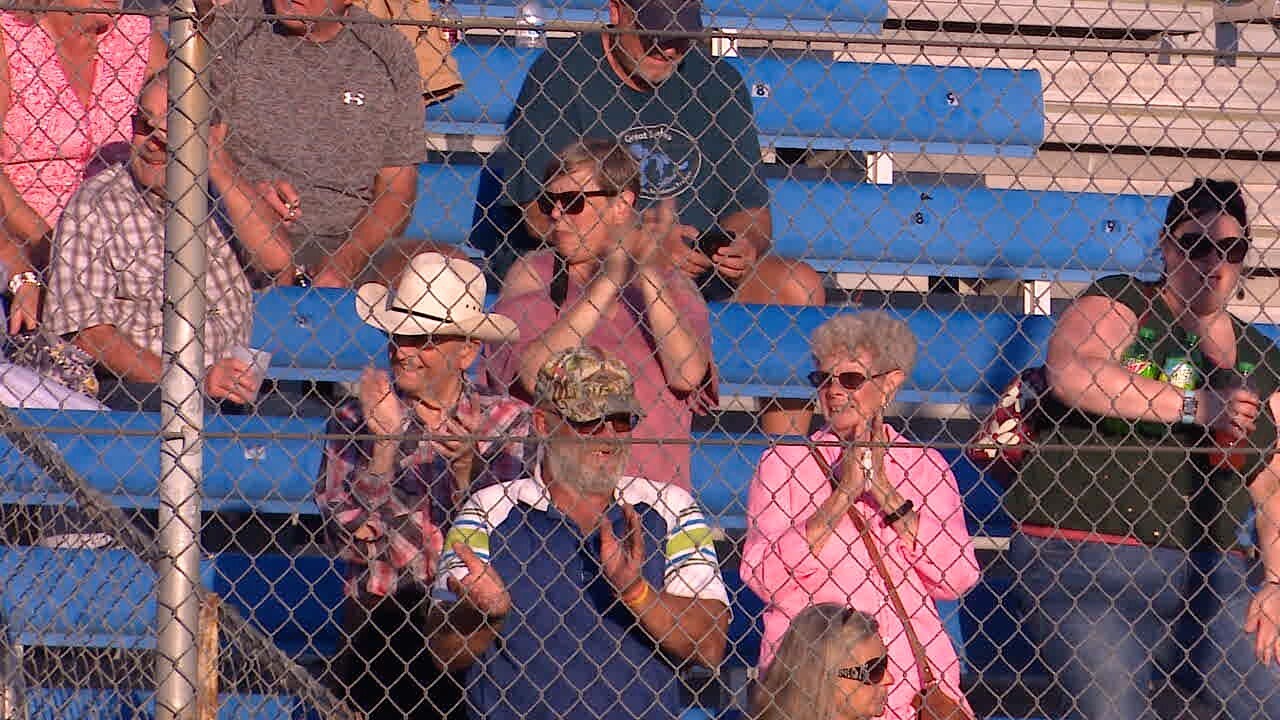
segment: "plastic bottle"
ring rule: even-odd
[[[435,8],[438,20],[452,25],[443,25],[441,29],[448,46],[445,51],[451,50],[461,43],[463,31],[460,24],[463,20],[462,16],[451,0],[438,0]]]
[[[1161,373],[1154,360],[1154,350],[1156,345],[1157,333],[1153,328],[1143,327],[1139,329],[1137,340],[1125,351],[1121,361],[1126,370],[1137,376],[1152,379],[1157,379]],[[1129,421],[1121,418],[1104,418],[1103,425],[1108,434],[1123,435],[1129,433]]]
[[[1247,453],[1240,451],[1231,452],[1230,448],[1238,448],[1247,444],[1248,438],[1238,436],[1233,433],[1215,430],[1213,434],[1214,449],[1207,457],[1212,468],[1229,468],[1236,471],[1243,469]],[[1217,389],[1225,390],[1236,389],[1245,389],[1257,393],[1256,381],[1252,375],[1257,366],[1253,363],[1240,362],[1234,371],[1220,371],[1214,374],[1212,385]]]
[[[517,5],[516,14],[517,24],[521,26],[516,32],[516,46],[522,48],[546,48],[546,38],[544,29],[545,21],[545,15],[543,7],[539,0],[523,0]]]
[[[1160,380],[1167,382],[1182,390],[1193,390],[1198,388],[1200,383],[1199,371],[1194,357],[1198,342],[1198,337],[1194,334],[1187,334],[1187,345],[1191,350],[1176,349],[1167,356],[1160,376]]]

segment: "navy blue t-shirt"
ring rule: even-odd
[[[630,149],[640,163],[642,178],[641,208],[661,198],[676,197],[679,222],[706,231],[722,218],[740,210],[767,207],[770,193],[759,175],[761,152],[750,99],[742,76],[723,59],[710,57],[699,45],[692,48],[671,78],[652,91],[642,92],[625,85],[606,59],[601,35],[586,35],[548,48],[531,66],[508,124],[502,165],[506,182],[505,204],[522,207],[534,199],[541,188],[542,178],[555,153],[583,137],[619,141]]]

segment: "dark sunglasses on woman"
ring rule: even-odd
[[[592,191],[543,192],[537,198],[537,204],[542,213],[550,215],[555,208],[559,207],[564,215],[576,215],[582,213],[585,208],[587,197],[615,197],[617,193],[606,190],[591,190]]]
[[[878,684],[882,682],[886,673],[889,659],[887,655],[882,655],[859,666],[840,668],[836,671],[838,677],[870,685]]]
[[[855,391],[864,385],[868,380],[883,377],[889,374],[892,370],[868,376],[856,371],[848,371],[834,374],[824,371],[816,370],[808,374],[808,380],[813,387],[821,389],[834,379],[846,390]]]
[[[1184,234],[1175,238],[1175,242],[1190,260],[1201,260],[1212,254],[1216,254],[1232,264],[1239,264],[1244,262],[1250,243],[1249,238],[1239,237],[1231,237],[1215,239],[1204,233],[1193,232]]]

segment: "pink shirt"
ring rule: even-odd
[[[41,26],[17,12],[0,12],[0,23],[7,60],[10,87],[9,108],[3,119],[3,133],[0,137],[0,166],[23,198],[52,228],[85,175],[92,161],[105,146],[118,153],[100,163],[105,167],[112,158],[127,158],[132,133],[131,120],[149,64],[151,20],[142,15],[119,15],[114,25],[99,38],[97,67],[88,108],[83,105],[64,73],[53,39]]]
[[[816,556],[805,538],[805,522],[830,495],[832,489],[806,445],[780,445],[765,451],[749,489],[748,526],[741,569],[743,579],[766,603],[760,668],[767,668],[792,617],[809,605],[824,602],[840,603],[875,615],[889,652],[895,684],[889,692],[886,717],[899,720],[915,720],[910,703],[921,683],[909,642],[853,522],[842,516],[831,537]],[[955,697],[962,699],[958,657],[939,616],[934,599],[956,599],[978,582],[979,569],[966,525],[956,480],[940,454],[931,448],[891,447],[885,462],[889,479],[904,497],[913,501],[919,514],[919,534],[914,548],[906,547],[896,531],[883,523],[881,510],[867,494],[854,504],[880,545],[888,569],[937,676]],[[818,448],[838,474],[838,447]],[[814,441],[836,441],[836,436],[826,428],[811,435]],[[904,440],[903,436],[890,428],[891,441]]]
[[[584,343],[597,346],[626,362],[635,380],[637,400],[647,415],[632,433],[635,440],[675,440],[671,443],[640,442],[632,446],[627,474],[674,485],[691,492],[691,451],[689,441],[693,413],[718,403],[715,376],[712,367],[701,392],[684,396],[671,392],[656,353],[656,341],[648,331],[640,289],[632,287],[626,289],[609,317],[603,318]],[[538,342],[559,314],[548,293],[554,270],[554,252],[543,251],[526,256],[528,261],[545,284],[538,291],[501,299],[493,310],[514,319],[520,327],[520,342],[497,347],[489,359],[488,372],[499,388],[510,386],[515,393],[521,358],[531,343]],[[666,299],[709,348],[711,336],[708,308],[692,282],[676,271],[670,270]],[[582,296],[584,287],[571,280],[561,310],[569,308]]]

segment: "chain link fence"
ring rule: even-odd
[[[1052,2],[567,0],[463,2],[278,0],[131,5],[89,0],[9,4],[1,11],[0,264],[7,283],[6,358],[0,365],[0,718],[559,718],[914,717],[923,690],[958,718],[1280,717],[1280,472],[1272,395],[1280,383],[1275,352],[1278,18],[1267,3],[1056,0]]]

